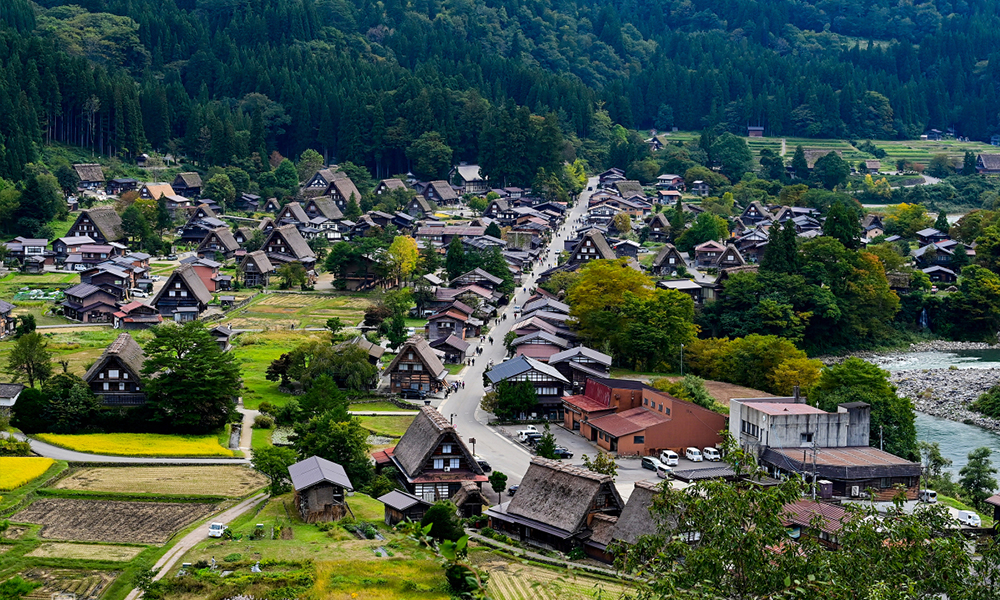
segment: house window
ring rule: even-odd
[[[115,369],[112,369],[108,371],[108,377],[114,379],[120,378],[119,377],[119,370]]]
[[[175,282],[175,288],[178,288],[178,290],[181,286],[180,282]]]
[[[422,371],[423,364],[414,364],[412,370],[415,371]]]
[[[176,292],[172,290],[168,292],[169,297],[175,297],[176,293]]]
[[[436,469],[443,469],[444,465],[444,459],[434,459],[433,462],[433,468]]]
[[[443,444],[442,447],[442,453],[445,454],[451,454],[452,452],[452,445],[450,444]]]
[[[105,382],[103,385],[103,389],[104,391],[108,391],[110,389],[109,384],[110,383]]]
[[[183,297],[187,297],[187,292],[183,290],[180,292],[180,296]]]
[[[809,444],[813,443],[813,433],[800,433],[800,442],[803,444]]]
[[[408,371],[409,369],[409,365],[404,363],[402,363],[398,365],[399,370],[402,371]]]
[[[633,439],[633,443],[636,444],[644,444],[644,436],[635,435]]]
[[[660,403],[658,408],[659,412],[663,412],[663,405],[664,404]]]
[[[449,462],[449,467],[452,469],[458,469],[460,466],[460,459],[458,458],[451,458]]]
[[[118,384],[119,388],[119,391],[125,391],[126,389],[126,384],[124,383],[120,383]]]

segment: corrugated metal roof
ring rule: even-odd
[[[341,486],[348,490],[354,490],[353,486],[344,469],[341,465],[317,456],[314,456],[287,467],[295,490],[302,490],[321,482],[329,482]]]

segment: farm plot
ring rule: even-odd
[[[162,544],[166,542],[174,533],[190,523],[210,513],[215,507],[211,504],[102,501],[61,499],[42,499],[34,502],[26,509],[11,517],[12,521],[44,525],[39,535],[42,539],[130,543]]]
[[[137,546],[120,546],[92,544],[58,543],[44,543],[25,555],[31,557],[72,559],[77,560],[97,560],[117,562],[128,562],[140,554],[145,548]]]
[[[76,600],[96,600],[107,587],[116,579],[120,572],[116,571],[94,571],[70,569],[60,569],[40,567],[29,570],[20,574],[22,578],[43,584],[24,597],[30,599],[49,600],[56,594],[66,593],[75,595]]]
[[[266,485],[268,481],[261,474],[246,467],[230,466],[124,467],[88,468],[77,471],[58,481],[54,487],[60,489],[115,493],[144,494],[179,494],[195,496],[205,495],[212,496],[242,497]]]
[[[489,573],[488,589],[490,596],[496,600],[568,600],[606,597],[613,598],[632,598],[628,588],[620,583],[556,569],[552,569],[512,562],[495,555],[484,555],[479,565]]]
[[[329,318],[338,317],[346,323],[353,326],[363,320],[365,310],[371,302],[365,295],[287,294],[273,293],[263,295],[244,308],[233,312],[231,317],[225,321],[229,327],[241,329],[261,329],[272,328],[289,329],[293,326],[297,329],[312,327],[323,327]]]
[[[52,458],[32,457],[0,457],[0,491],[10,491],[27,483],[44,474],[55,462]]]

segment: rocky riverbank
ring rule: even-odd
[[[898,395],[912,399],[916,411],[947,419],[972,424],[988,429],[1000,431],[1000,420],[989,418],[969,409],[969,405],[992,386],[1000,382],[1000,369],[926,369],[922,370],[898,371],[890,372],[890,379],[897,387]]]
[[[834,356],[822,356],[816,357],[826,365],[838,364],[849,357],[857,357],[881,366],[886,364],[903,360],[907,354],[923,352],[953,352],[963,350],[981,350],[1000,349],[999,345],[976,342],[962,342],[941,340],[911,344],[907,347],[892,351],[882,350],[878,351],[856,352],[848,355]]]

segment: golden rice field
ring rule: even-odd
[[[118,434],[86,434],[74,435],[52,434],[38,434],[34,436],[41,441],[76,451],[98,454],[128,456],[192,457],[199,456],[232,457],[234,452],[221,446],[216,435],[195,436],[191,435],[132,434],[120,433]]]
[[[0,457],[0,491],[10,491],[31,481],[45,473],[55,461],[51,458],[33,457]]]

